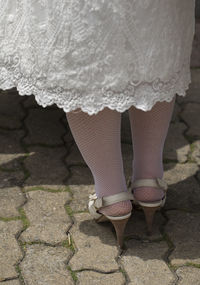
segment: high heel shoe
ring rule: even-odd
[[[112,223],[115,229],[116,234],[117,238],[117,243],[119,247],[119,248],[123,249],[124,231],[127,223],[132,213],[133,212],[129,212],[128,214],[121,216],[111,216],[105,215],[99,212],[100,208],[114,204],[118,202],[120,202],[128,200],[133,200],[133,196],[132,192],[128,191],[127,192],[123,192],[105,197],[99,198],[94,194],[90,195],[89,198],[88,208],[91,215],[97,223],[109,221]]]
[[[168,186],[166,182],[163,179],[157,178],[153,179],[139,179],[133,182],[131,188],[131,190],[133,194],[133,204],[141,206],[144,212],[147,225],[147,231],[148,235],[151,235],[152,234],[152,230],[153,220],[155,212],[163,207],[166,201],[166,194]],[[135,199],[134,194],[134,188],[138,188],[139,187],[152,187],[162,189],[164,190],[164,195],[161,200],[159,200],[151,202],[146,202],[140,201]]]

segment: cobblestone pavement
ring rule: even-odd
[[[0,94],[0,250],[0,283],[7,285],[17,285],[21,284],[36,285],[106,284],[155,285],[159,284],[196,285],[200,284],[200,147],[200,69],[194,68],[192,72],[192,83],[188,92],[188,96],[184,98],[178,97],[165,148],[164,156],[165,168],[165,178],[169,185],[167,202],[163,211],[156,214],[153,237],[148,238],[145,233],[144,215],[141,211],[135,210],[126,229],[126,250],[120,253],[117,249],[114,231],[110,224],[98,225],[92,220],[87,211],[88,194],[94,191],[93,179],[90,171],[84,162],[70,132],[64,112],[55,106],[43,108],[36,104],[33,96],[19,96],[14,89]],[[127,185],[131,175],[132,146],[128,112],[122,115],[122,148]]]

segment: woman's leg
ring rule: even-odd
[[[127,187],[123,169],[123,163],[121,151],[121,113],[105,108],[96,115],[89,115],[83,111],[66,113],[66,115],[72,134],[79,149],[85,161],[92,173],[94,180],[96,193],[98,197],[109,196],[123,191],[127,191]],[[125,202],[120,202],[113,205],[102,208],[101,212],[108,215],[116,216],[125,214],[131,212],[131,201],[123,201]]]
[[[175,97],[170,103],[166,102],[159,102],[153,107],[151,111],[144,112],[133,107],[129,108],[129,117],[131,126],[133,147],[134,157],[132,166],[133,172],[132,177],[132,181],[135,181],[136,179],[151,178],[162,178],[163,174],[163,149],[168,130],[169,125],[173,110],[174,107]],[[137,200],[144,201],[151,201],[160,200],[163,196],[163,190],[154,188],[149,188],[142,187],[134,189],[134,195]]]

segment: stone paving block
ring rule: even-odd
[[[128,249],[124,255],[121,259],[122,264],[125,270],[128,275],[130,282],[129,284],[134,285],[147,285],[151,284],[156,285],[171,285],[174,280],[175,282],[175,277],[168,267],[166,263],[164,262],[163,257],[167,251],[168,248],[165,242],[143,243],[137,240],[128,240],[127,245]]]
[[[63,144],[62,136],[66,131],[64,127],[60,121],[61,116],[62,118],[63,112],[60,110],[56,110],[46,109],[36,108],[38,109],[33,109],[29,110],[29,114],[27,118],[26,119],[25,123],[28,130],[28,135],[25,137],[24,142],[30,144],[39,144],[39,143],[47,145],[54,145]]]
[[[200,186],[196,179],[193,176],[198,172],[198,166],[194,163],[188,163],[184,164],[166,164],[165,167],[166,170],[164,174],[164,178],[167,182],[169,186],[167,194],[167,198],[165,206],[165,209],[172,209],[176,208],[183,209],[190,211],[196,211],[200,210]]]
[[[116,239],[110,223],[104,223],[98,224],[93,220],[89,214],[85,213],[75,214],[75,223],[70,231],[74,241],[77,251],[70,261],[69,264],[73,270],[89,269],[98,270],[104,272],[109,272],[120,269],[117,263],[116,258],[118,254],[118,250],[116,244]]]
[[[71,186],[72,185],[94,185],[94,180],[90,168],[86,166],[71,166],[69,167],[70,171],[70,176],[67,180],[67,185]]]
[[[19,207],[25,202],[25,199],[22,192],[21,192],[19,187],[14,187],[12,188],[0,188],[0,217],[6,217],[6,218],[15,216],[19,216],[19,213],[17,209]]]
[[[24,185],[26,190],[35,186],[42,186],[51,188],[56,189],[62,189],[66,187],[65,183],[63,181],[69,174],[67,169],[65,165],[62,160],[66,153],[66,149],[63,147],[57,147],[53,148],[43,147],[33,146],[35,147],[29,147],[30,154],[24,162],[26,167],[30,173],[30,177],[26,180]]]
[[[17,280],[12,280],[8,281],[2,282],[2,285],[20,285],[20,282]]]
[[[17,93],[15,89],[12,89],[12,90],[1,92],[0,99],[0,115],[1,113],[0,120],[0,127],[12,129],[19,128],[22,126],[22,120],[24,116],[24,113],[22,108],[21,107],[20,102],[22,101],[22,97]]]
[[[30,222],[30,226],[21,234],[20,238],[24,241],[29,242],[38,241],[42,241],[47,243],[54,244],[61,242],[67,238],[66,233],[71,225],[71,220],[67,214],[64,206],[66,202],[70,199],[69,193],[65,192],[52,193],[38,190],[39,191],[28,192],[27,195],[28,201],[23,207],[27,216],[27,217]]]
[[[178,283],[176,284],[181,285],[200,285],[200,270],[199,268],[189,267],[181,267],[177,269],[176,273],[179,279]]]
[[[14,221],[6,222],[0,221],[0,281],[2,281],[7,278],[17,278],[18,274],[15,269],[15,265],[22,259],[23,255],[15,237],[16,234],[22,230],[23,226],[21,221]]]
[[[176,160],[182,163],[187,161],[187,157],[190,150],[190,146],[188,142],[184,137],[183,134],[187,127],[184,123],[177,122],[170,124],[169,130],[165,144],[164,151],[164,159],[169,160]]]
[[[194,67],[200,67],[200,51],[199,53],[200,47],[200,20],[196,20],[195,30],[195,34],[193,43],[193,47],[191,59],[191,66]]]
[[[19,158],[24,156],[26,154],[25,153],[20,144],[20,140],[23,136],[24,135],[24,131],[20,130],[14,131],[8,131],[0,129],[0,167],[2,167],[5,169],[19,170],[21,167],[19,163]]]
[[[82,165],[80,164],[86,165],[86,164],[76,144],[77,143],[73,143],[73,144],[70,148],[69,154],[66,158],[65,160],[66,160],[67,165]]]
[[[179,96],[177,96],[179,104],[180,103],[186,103],[191,102],[196,103],[200,103],[200,98],[199,94],[200,86],[200,68],[198,69],[191,69],[191,74],[192,82],[189,86],[189,89],[187,91],[187,95],[185,97]]]
[[[108,285],[106,284],[113,285],[124,285],[125,283],[125,279],[122,273],[118,272],[110,274],[104,274],[96,272],[88,271],[85,271],[77,273],[78,280],[79,280],[77,284],[80,285]]]
[[[165,226],[165,231],[176,248],[174,250],[169,257],[172,264],[178,266],[186,264],[188,262],[200,264],[200,234],[199,236],[200,230],[200,213],[193,214],[174,210],[175,211],[168,211],[166,216],[170,217],[166,227]]]
[[[131,129],[129,115],[128,111],[126,111],[122,113],[121,120],[121,141],[124,143],[128,144],[132,144]]]
[[[22,183],[24,178],[24,173],[22,171],[10,172],[0,171],[0,188],[10,187],[21,186]]]
[[[176,102],[174,108],[171,120],[171,123],[178,122],[179,120],[179,115],[181,111],[181,107],[178,105],[177,100],[178,102],[178,97],[179,97],[183,98],[181,96],[177,96],[176,98]]]
[[[186,134],[194,139],[199,139],[200,137],[200,120],[198,120],[200,112],[200,104],[192,103],[188,103],[187,105],[186,103],[183,111],[181,115],[182,119],[186,122],[189,127],[188,132],[187,130]]]
[[[94,194],[94,185],[70,185],[70,189],[73,195],[72,202],[71,200],[70,205],[71,209],[75,212],[82,211],[87,211],[88,209],[88,204],[89,196],[90,194]]]
[[[199,166],[200,164],[200,140],[195,141],[192,145],[192,148],[191,159],[197,163]]]
[[[147,231],[144,213],[143,213],[142,209],[141,211],[133,209],[133,211],[132,215],[127,224],[125,231],[125,237],[134,237],[139,238],[145,240],[154,240],[160,238],[162,238],[162,236],[159,229],[161,226],[165,221],[165,220],[161,214],[160,211],[157,211],[154,217],[153,231],[151,236],[149,236],[147,235]]]
[[[25,284],[32,285],[36,285],[40,284],[45,285],[70,285],[74,284],[70,272],[66,268],[66,263],[70,257],[71,254],[69,249],[62,247],[53,247],[41,245],[32,245],[27,247],[26,253],[25,257],[20,265],[22,272],[23,277],[25,281]]]

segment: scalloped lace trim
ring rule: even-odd
[[[182,70],[173,75],[170,80],[164,82],[158,78],[151,82],[136,82],[128,81],[125,88],[119,91],[104,87],[101,89],[87,93],[85,90],[81,92],[75,89],[67,90],[58,87],[50,89],[39,89],[30,78],[27,78],[17,70],[14,72],[9,70],[4,67],[0,67],[0,89],[7,90],[16,87],[20,95],[34,95],[38,104],[44,107],[56,104],[59,108],[63,109],[66,113],[80,108],[84,112],[88,113],[90,115],[96,114],[106,107],[119,112],[123,112],[127,110],[132,106],[133,106],[144,111],[148,111],[158,102],[166,101],[170,102],[176,94],[181,96],[185,96],[190,83],[191,83],[191,72],[187,65]]]

